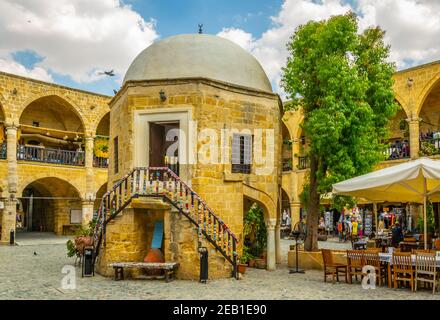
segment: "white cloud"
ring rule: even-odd
[[[48,82],[53,82],[51,75],[44,69],[40,67],[35,67],[32,69],[27,69],[22,65],[14,61],[0,58],[0,70],[5,72],[14,74],[22,76],[36,79]]]
[[[223,28],[222,31],[217,34],[219,36],[230,40],[236,43],[248,51],[252,51],[254,49],[255,45],[255,40],[252,35],[251,33],[248,33],[241,29],[233,28]]]
[[[338,0],[323,0],[319,2],[313,2],[309,0],[285,0],[280,11],[276,16],[272,17],[273,26],[263,33],[260,38],[249,41],[252,37],[246,31],[232,28],[224,28],[220,35],[234,41],[253,54],[260,62],[274,86],[274,90],[278,92],[284,97],[282,90],[279,85],[281,77],[281,68],[285,65],[288,53],[286,47],[290,37],[298,26],[310,20],[320,20],[328,18],[333,15],[342,14],[350,10],[360,13],[360,26],[362,30],[371,25],[378,25],[386,31],[386,42],[391,45],[391,60],[396,61],[399,68],[412,66],[405,62],[410,61],[415,65],[434,60],[440,59],[440,43],[439,39],[440,29],[440,0],[358,0],[355,8]]]
[[[12,52],[30,49],[45,58],[36,64],[36,68],[43,68],[59,74],[71,76],[77,82],[90,82],[98,79],[96,70],[113,69],[119,76],[123,76],[129,65],[136,55],[155,40],[158,36],[155,27],[154,21],[145,21],[139,14],[117,0],[38,0],[1,0],[0,5],[0,57],[4,59]]]

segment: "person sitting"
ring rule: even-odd
[[[394,247],[398,247],[400,242],[403,240],[403,233],[402,228],[401,228],[399,223],[397,221],[392,229],[392,244]]]

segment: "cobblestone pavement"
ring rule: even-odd
[[[60,288],[63,276],[62,269],[64,265],[73,265],[74,259],[66,257],[65,245],[59,244],[53,244],[35,245],[29,244],[24,246],[0,246],[0,300],[9,299],[440,299],[440,294],[433,295],[428,291],[413,293],[408,289],[397,289],[379,288],[375,290],[364,290],[359,283],[350,285],[343,283],[332,284],[323,282],[322,272],[308,270],[305,274],[289,274],[286,265],[280,265],[276,271],[272,272],[248,268],[243,280],[225,279],[210,281],[206,284],[201,284],[195,281],[176,280],[167,284],[162,280],[151,281],[143,280],[128,280],[116,282],[109,278],[105,278],[98,275],[91,278],[81,278],[80,268],[76,269],[76,282],[77,288],[72,290]],[[289,241],[283,241],[283,248],[288,248]]]

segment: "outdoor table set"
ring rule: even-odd
[[[379,253],[379,255],[381,262],[387,265],[388,275],[388,287],[392,288],[392,274],[391,269],[393,264],[392,253]],[[440,269],[440,255],[436,255],[436,268],[438,272]],[[411,253],[411,258],[412,264],[415,268],[416,264],[416,255]]]
[[[327,276],[332,276],[333,283],[339,280],[340,275],[345,276],[345,283],[353,283],[353,277],[355,277],[357,282],[359,276],[361,280],[369,273],[365,269],[366,265],[376,273],[376,279],[379,285],[385,284],[387,279],[389,289],[394,282],[394,288],[398,288],[400,283],[409,283],[412,291],[417,291],[417,285],[420,283],[428,283],[432,284],[433,294],[439,284],[440,262],[440,252],[434,253],[436,251],[426,250],[414,250],[413,254],[404,252],[397,250],[392,253],[382,253],[380,248],[376,248],[366,250],[347,250],[343,257],[346,257],[348,263],[338,262],[334,260],[334,254],[338,251],[327,249],[321,249],[322,253],[324,268],[324,281],[327,281]]]

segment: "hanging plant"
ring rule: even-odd
[[[94,156],[97,157],[104,158],[108,158],[109,156],[109,141],[107,138],[101,137],[96,137],[94,143]]]

